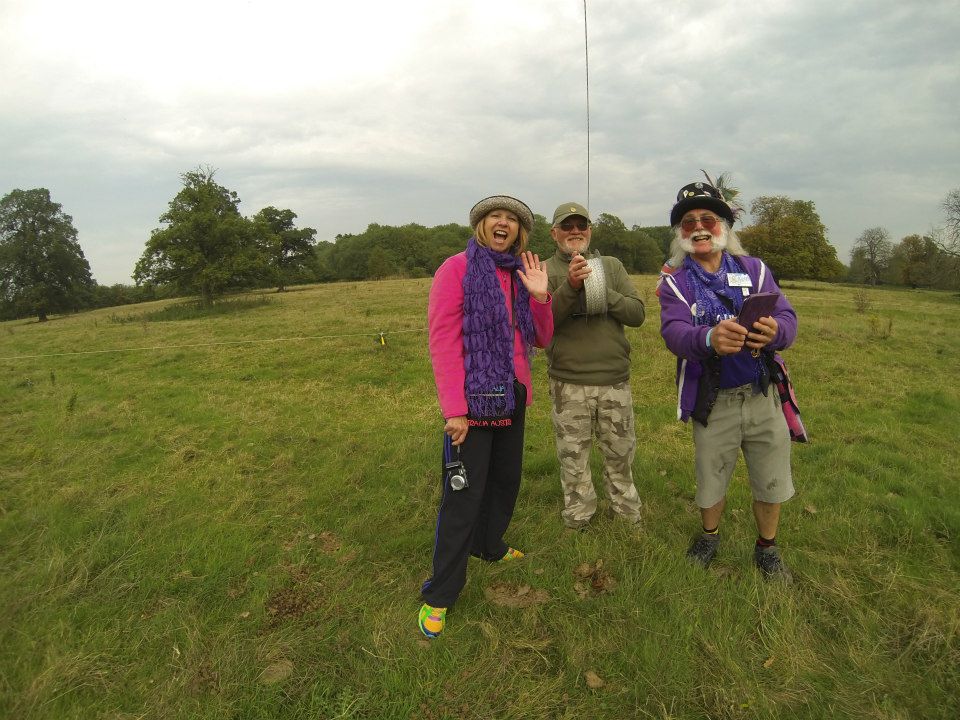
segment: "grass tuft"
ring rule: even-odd
[[[891,337],[893,322],[892,318],[881,319],[875,316],[870,316],[868,320],[870,331],[870,337],[875,340],[887,340]]]

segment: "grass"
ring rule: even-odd
[[[642,531],[602,518],[583,533],[564,532],[542,357],[535,362],[535,403],[528,417],[524,482],[508,541],[528,554],[508,567],[471,562],[468,583],[441,639],[428,643],[416,630],[417,591],[428,573],[437,500],[440,423],[426,349],[425,308],[429,280],[334,284],[239,298],[213,314],[168,301],[55,318],[51,322],[7,321],[0,332],[0,563],[0,717],[23,718],[884,718],[954,718],[960,713],[960,574],[957,436],[960,302],[945,292],[869,290],[799,282],[784,287],[801,317],[800,340],[786,355],[813,442],[793,448],[797,497],[786,505],[779,537],[798,582],[790,589],[765,585],[749,563],[754,534],[743,468],[738,468],[723,525],[721,555],[706,575],[681,560],[695,526],[690,429],[674,420],[673,360],[659,339],[653,276],[635,278],[648,300],[648,324],[631,331],[638,442],[635,474],[646,512]],[[594,584],[577,573],[582,566],[596,571]]]

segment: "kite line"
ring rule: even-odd
[[[591,206],[590,201],[590,105],[589,80],[589,65],[588,42],[587,11],[587,0],[583,0],[584,29],[585,65],[586,87],[586,140],[587,160],[586,167],[587,201],[586,206],[589,211]]]

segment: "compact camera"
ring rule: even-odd
[[[445,464],[445,472],[447,481],[452,491],[459,491],[469,487],[465,465],[460,461],[456,461]]]

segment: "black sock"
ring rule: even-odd
[[[716,526],[714,529],[710,530],[702,526],[703,534],[708,535],[715,536],[719,534],[719,526]]]
[[[757,546],[762,548],[774,546],[776,545],[776,541],[775,537],[768,539],[764,538],[759,534],[756,543]]]

